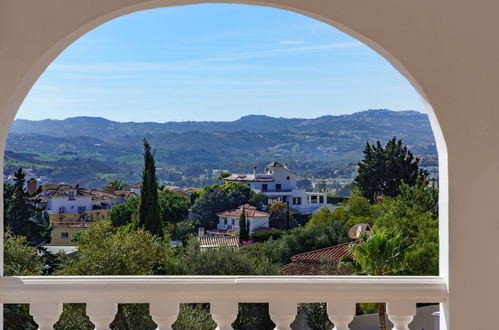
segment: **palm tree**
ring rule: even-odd
[[[404,268],[404,244],[399,234],[394,232],[374,230],[371,236],[363,235],[360,240],[360,244],[352,244],[351,249],[354,259],[342,261],[349,264],[355,274],[360,275],[383,276],[401,274]],[[378,309],[380,326],[380,330],[386,330],[386,303],[378,303]]]

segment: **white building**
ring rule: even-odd
[[[72,186],[65,184],[47,184],[41,186],[41,191],[36,198],[39,198],[41,204],[45,206],[46,210],[49,214],[82,213],[98,209],[108,210],[115,206],[125,202],[125,198],[117,195],[99,190],[82,188],[77,185]]]
[[[234,174],[224,179],[227,182],[238,182],[249,185],[254,192],[265,194],[268,198],[268,205],[278,201],[288,203],[290,208],[299,213],[313,213],[317,211],[322,207],[327,206],[327,194],[315,192],[308,192],[304,189],[297,189],[297,180],[302,179],[288,169],[286,164],[282,165],[277,162],[273,162],[267,165],[268,169],[264,174],[256,174],[256,167],[253,174]]]
[[[207,234],[228,234],[232,233],[237,234],[240,229],[240,225],[239,221],[244,209],[246,219],[249,223],[249,232],[252,233],[257,230],[262,229],[269,228],[269,221],[270,214],[259,210],[254,206],[246,204],[235,209],[217,213],[219,220],[217,227],[217,230],[207,230]]]

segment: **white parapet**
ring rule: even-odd
[[[179,303],[210,303],[213,317],[221,329],[230,329],[230,325],[237,315],[237,303],[270,303],[270,315],[280,330],[290,329],[289,324],[295,319],[297,303],[325,302],[329,304],[328,311],[333,321],[337,322],[337,329],[348,329],[348,325],[355,313],[354,304],[364,302],[388,302],[388,314],[399,329],[405,329],[415,310],[416,303],[438,303],[447,301],[447,288],[445,280],[439,277],[380,277],[358,276],[305,276],[301,277],[285,276],[65,276],[43,277],[0,277],[0,304],[27,303],[31,305],[30,312],[37,321],[41,321],[40,329],[51,329],[60,314],[62,303],[86,303],[89,317],[99,329],[107,329],[109,323],[114,319],[117,303],[150,303],[153,318],[163,324],[162,329],[168,329],[175,319]]]

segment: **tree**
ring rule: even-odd
[[[174,192],[168,191],[161,191],[158,196],[158,201],[160,208],[160,217],[163,224],[174,224],[179,222],[187,218],[189,212],[190,202],[185,198],[175,194]]]
[[[240,243],[249,241],[250,224],[249,223],[246,218],[246,212],[243,206],[242,210],[241,215],[239,219],[239,228],[240,226],[239,235],[239,241]]]
[[[51,239],[51,227],[47,212],[41,208],[39,208],[35,205],[40,202],[24,189],[25,183],[25,175],[20,167],[15,173],[14,185],[4,185],[4,195],[5,215],[4,230],[11,230],[13,234],[26,237],[28,241],[31,245],[40,245],[43,243],[50,243]]]
[[[78,249],[78,258],[72,259],[55,274],[60,275],[163,275],[168,273],[168,268],[171,263],[172,254],[169,246],[165,244],[160,238],[142,229],[127,231],[122,228],[114,228],[109,221],[104,220],[96,223],[82,233],[80,239],[77,243]],[[155,329],[156,327],[149,315],[147,305],[141,304],[120,305],[115,319],[111,326],[112,329]],[[64,311],[55,327],[57,329],[95,329],[85,314],[85,306],[81,304],[68,304],[64,306]]]
[[[282,230],[288,230],[291,228],[296,227],[296,221],[293,216],[291,211],[289,210],[289,206],[287,203],[279,202],[275,202],[270,205],[269,209],[270,219],[269,217],[270,222],[270,226]]]
[[[142,174],[142,182],[140,199],[141,199],[139,210],[139,219],[138,226],[148,231],[154,235],[161,237],[163,237],[163,230],[160,215],[160,209],[158,201],[158,188],[154,156],[153,155],[150,144],[144,138],[144,168]]]
[[[439,267],[439,256],[438,252],[439,248],[438,233],[438,189],[434,184],[430,184],[427,179],[424,177],[417,180],[413,188],[404,183],[400,187],[401,193],[394,198],[387,198],[379,206],[379,211],[381,214],[375,223],[376,227],[386,230],[400,233],[402,239],[408,247],[404,255],[407,273],[413,275],[438,275]]]
[[[127,183],[121,180],[117,179],[112,179],[114,180],[110,180],[106,185],[105,184],[102,188],[103,191],[109,192],[113,189],[117,191],[122,190],[128,190],[130,187],[131,186]]]
[[[245,204],[250,204],[259,208],[261,208],[261,203],[263,200],[260,195],[252,191],[251,188],[244,184],[233,182],[229,182],[223,185],[215,185],[204,188],[204,192],[196,199],[192,207],[192,211],[200,225],[207,228],[211,228],[215,227],[218,221],[218,217],[215,213],[227,210],[234,209]]]
[[[373,146],[367,142],[364,151],[364,157],[362,161],[358,163],[358,174],[354,181],[360,190],[361,195],[373,202],[375,201],[375,196],[386,196],[395,197],[399,192],[399,187],[402,181],[412,187],[415,183],[417,179],[427,173],[419,168],[419,159],[414,157],[411,151],[409,151],[407,145],[403,145],[401,140],[397,140],[395,137],[388,141],[384,148],[379,141]]]
[[[360,244],[352,245],[351,250],[353,254],[353,260],[350,260],[354,273],[362,275],[380,276],[389,275],[400,275],[404,270],[404,253],[406,248],[399,234],[393,232],[373,231],[371,236],[363,235],[360,240]],[[380,330],[386,330],[386,303],[378,303],[378,309],[380,326]]]
[[[216,178],[220,181],[223,182],[225,178],[229,177],[232,174],[229,172],[228,172],[225,171],[221,172],[219,176]]]
[[[206,228],[211,228],[215,227],[218,221],[218,217],[216,213],[235,207],[233,200],[231,200],[228,193],[219,186],[205,188],[204,194],[197,198],[192,207],[192,211],[200,225]]]
[[[262,246],[262,253],[269,258],[272,262],[283,265],[290,262],[290,258],[294,255],[347,242],[348,240],[348,228],[336,221],[321,222],[311,226],[302,227],[298,227],[285,232],[280,239],[274,240],[269,240],[261,244],[252,244]]]
[[[108,214],[108,218],[111,222],[114,227],[125,226],[138,220],[138,211],[140,203],[140,197],[133,197],[126,201],[125,203],[114,206]]]
[[[27,238],[23,236],[17,236],[7,231],[4,238],[4,268],[5,276],[24,276],[43,275],[44,265],[42,260],[39,256],[36,248],[29,246]],[[28,305],[9,304],[4,306],[4,325],[5,329],[13,329],[17,330],[32,329],[34,330],[38,328],[30,316],[28,309]]]

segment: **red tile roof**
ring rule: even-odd
[[[215,236],[205,235],[207,236],[198,237],[198,240],[201,248],[216,247],[226,246],[227,247],[237,247],[239,243],[239,237],[237,236],[230,237],[228,236]]]
[[[218,216],[240,217],[242,213],[242,209],[244,208],[245,214],[247,218],[266,218],[270,217],[270,214],[262,211],[258,211],[255,206],[252,206],[248,204],[246,204],[236,208],[238,209],[229,210],[217,213]]]
[[[291,261],[310,262],[338,262],[342,257],[347,256],[352,256],[352,255],[349,249],[350,245],[354,243],[351,242],[341,244],[321,249],[307,252],[295,255],[291,257]]]
[[[318,275],[323,265],[338,263],[343,257],[351,257],[352,255],[349,247],[353,244],[358,244],[355,242],[348,242],[342,244],[295,255],[291,257],[292,262],[282,267],[283,274],[292,275]],[[347,275],[351,273],[347,269],[341,270],[341,269],[337,271],[336,275]]]

